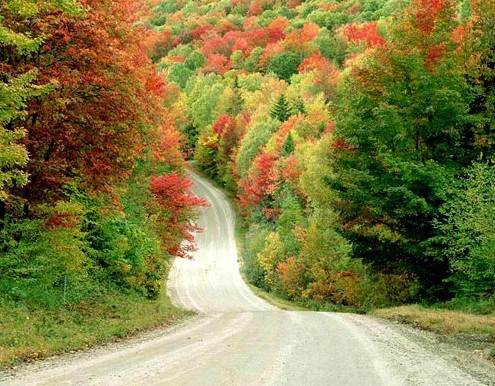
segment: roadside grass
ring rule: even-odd
[[[415,304],[383,309],[378,309],[372,310],[369,314],[377,317],[386,319],[403,324],[411,325],[417,328],[435,333],[442,336],[455,345],[482,353],[482,357],[495,363],[495,313],[481,315],[455,310],[451,310],[440,308],[430,308]]]
[[[423,307],[419,305],[409,305],[383,309],[377,309],[370,312],[371,315],[416,326],[422,329],[442,334],[450,335],[457,334],[480,334],[491,335],[495,340],[495,314],[485,315],[480,315],[468,313],[460,311]]]
[[[255,295],[278,308],[283,310],[290,311],[309,311],[308,309],[301,306],[289,300],[283,299],[279,297],[272,293],[267,292],[262,289],[255,286],[251,284],[247,283],[246,279],[244,277],[244,281],[248,284],[248,286]]]
[[[190,313],[174,307],[164,290],[157,300],[147,300],[135,294],[110,291],[100,296],[97,301],[74,304],[69,304],[59,309],[48,309],[11,301],[0,300],[0,366],[6,369],[14,366],[21,361],[28,362],[36,361],[57,354],[87,349],[96,345],[119,340],[130,337],[144,330],[171,325]]]

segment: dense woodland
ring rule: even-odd
[[[495,269],[495,0],[150,0],[146,2],[127,0],[7,0],[1,4],[0,35],[0,301],[36,303],[49,307],[88,301],[107,291],[134,292],[147,299],[158,296],[170,257],[185,256],[194,230],[190,220],[194,206],[205,204],[189,193],[184,159],[192,159],[207,174],[235,194],[247,228],[243,250],[243,269],[249,282],[289,299],[323,310],[333,304],[362,309],[418,301],[475,302],[485,311],[494,309]]]
[[[284,0],[276,1],[254,0],[196,1],[154,1],[153,15],[144,25],[153,32],[147,44],[152,58],[166,78],[168,93],[164,101],[169,118],[186,139],[185,152],[206,173],[235,194],[248,227],[243,254],[243,269],[250,282],[267,290],[317,308],[340,305],[363,309],[415,301],[431,302],[455,300],[451,304],[479,303],[485,311],[493,310],[495,283],[495,172],[493,164],[495,132],[495,2],[478,0]]]
[[[101,301],[101,296],[109,292],[133,292],[144,298],[156,298],[163,284],[168,260],[175,255],[188,254],[183,239],[191,239],[193,229],[189,221],[195,205],[203,203],[188,192],[189,183],[184,174],[184,161],[180,148],[180,138],[162,104],[168,93],[166,84],[148,57],[144,44],[147,34],[146,28],[135,26],[143,11],[137,1],[85,0],[8,0],[1,4],[0,36],[0,300],[2,304],[12,302],[57,309],[63,303],[70,307]]]

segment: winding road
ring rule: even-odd
[[[224,194],[193,173],[194,193],[209,200],[210,206],[200,210],[198,224],[205,230],[197,235],[198,249],[192,260],[176,260],[169,276],[168,289],[175,304],[200,314],[179,325],[156,333],[152,338],[139,340],[86,353],[73,360],[58,361],[27,369],[6,383],[10,385],[305,385],[468,385],[495,384],[495,380],[482,364],[474,365],[464,363],[433,338],[366,316],[348,314],[282,311],[256,297],[243,282],[239,273],[234,235],[234,216]]]

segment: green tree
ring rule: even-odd
[[[260,152],[263,146],[265,146],[272,136],[279,128],[279,122],[276,120],[269,117],[268,118],[255,120],[248,126],[246,135],[240,146],[236,161],[237,166],[241,177],[246,175],[254,159]]]
[[[297,196],[292,191],[291,187],[287,187],[281,192],[281,196],[277,201],[276,205],[278,204],[281,209],[280,215],[277,222],[278,226],[277,230],[283,245],[284,256],[297,256],[300,249],[300,243],[295,234],[294,231],[296,227],[304,228],[306,224],[303,208]]]
[[[238,82],[237,76],[232,83],[224,89],[222,94],[219,98],[217,103],[217,107],[216,111],[218,115],[223,114],[228,114],[234,117],[243,112],[245,108],[244,100],[241,93],[241,89]]]
[[[244,62],[244,55],[242,51],[238,50],[237,50],[233,52],[230,58],[233,64],[232,65],[233,68],[238,70],[243,69],[245,63]]]
[[[173,63],[169,68],[167,72],[169,80],[176,83],[183,89],[185,88],[188,81],[192,76],[193,72],[186,64],[182,63]]]
[[[307,114],[307,110],[303,99],[300,97],[299,96],[293,104],[292,109],[293,116],[294,115],[301,114],[305,115]]]
[[[321,28],[319,32],[318,36],[315,40],[316,45],[323,56],[332,61],[340,65],[342,65],[346,56],[348,47],[341,35],[332,33],[332,32],[325,28]]]
[[[441,234],[438,239],[445,247],[445,252],[450,263],[452,275],[450,281],[454,284],[458,296],[481,298],[495,295],[494,283],[495,277],[495,167],[486,163],[477,162],[469,169],[467,178],[463,181],[460,189],[453,189],[453,198],[447,202],[442,211],[446,222],[437,224]]]
[[[290,155],[294,153],[295,147],[295,145],[293,137],[290,131],[283,143],[280,152],[281,157],[285,157]]]
[[[9,131],[2,128],[0,131],[0,149],[2,150],[0,154],[0,201],[7,199],[7,193],[4,189],[8,187],[21,186],[27,182],[27,174],[21,169],[26,165],[28,157],[25,147],[17,143],[17,141],[23,138],[25,134],[24,132],[18,129],[15,131]],[[4,217],[1,213],[0,217]]]
[[[270,116],[274,119],[276,119],[282,122],[286,121],[292,114],[291,115],[291,110],[287,100],[284,94],[281,94],[270,110]]]
[[[217,165],[216,161],[218,156],[219,140],[219,136],[213,132],[211,125],[208,125],[202,132],[198,139],[195,147],[194,158],[197,162],[199,167],[210,177],[215,178],[217,174]]]
[[[9,1],[1,4],[2,17],[0,21],[0,60],[2,64],[0,71],[0,150],[0,219],[3,218],[3,202],[7,197],[6,188],[15,186],[19,187],[27,183],[27,175],[23,168],[26,164],[28,158],[26,149],[19,141],[26,135],[21,123],[25,115],[26,102],[32,98],[42,95],[50,90],[51,85],[35,85],[36,78],[38,73],[36,69],[28,71],[17,76],[12,76],[12,69],[20,58],[27,56],[39,50],[43,42],[43,35],[35,36],[25,31],[24,27],[37,17],[41,9],[41,5],[37,1],[28,0],[24,1]],[[48,1],[46,6],[72,14],[77,14],[81,12],[80,4],[74,0],[61,0],[57,1]]]
[[[231,105],[227,111],[227,113],[233,116],[237,116],[239,114],[243,111],[245,106],[243,96],[242,98],[241,88],[239,84],[239,80],[237,76],[234,79],[233,85],[232,86],[233,94],[231,102]]]
[[[307,20],[315,23],[322,27],[324,27],[331,31],[336,27],[345,24],[348,20],[348,16],[343,12],[328,12],[321,9],[311,13],[308,17]]]
[[[470,149],[462,143],[463,125],[467,120],[470,99],[462,70],[455,65],[450,35],[456,25],[453,4],[440,1],[430,13],[423,13],[422,0],[418,0],[388,29],[390,43],[367,53],[341,79],[338,92],[339,110],[337,116],[335,135],[338,139],[333,144],[335,156],[334,175],[327,183],[338,195],[336,203],[346,237],[353,243],[355,256],[381,269],[412,273],[421,279],[425,295],[440,296],[444,290],[443,280],[448,274],[448,263],[433,256],[429,250],[429,240],[435,236],[433,221],[447,196],[445,191],[460,168],[466,164]],[[446,49],[440,57],[432,56],[439,44]]]
[[[248,58],[247,57],[244,63],[244,69],[249,72],[254,72],[258,69],[257,66],[259,64],[260,58],[263,52],[263,48],[259,47],[256,47],[250,54]]]
[[[186,67],[193,71],[199,68],[204,64],[206,63],[206,59],[200,52],[196,51],[192,51],[188,57],[186,59],[184,63]]]
[[[187,98],[187,102],[190,108],[193,125],[201,132],[207,125],[211,124],[215,121],[217,113],[217,103],[224,90],[225,86],[223,79],[219,76],[214,74],[209,74],[207,75],[201,75],[193,78],[186,88]]]
[[[291,52],[284,52],[277,55],[270,60],[267,69],[268,73],[272,72],[279,78],[285,80],[286,82],[290,82],[290,79],[293,74],[297,73],[298,68],[302,61],[301,55]]]
[[[258,262],[263,269],[265,274],[264,281],[270,290],[277,290],[279,286],[276,270],[278,264],[284,260],[284,247],[279,234],[276,232],[270,232],[266,238],[266,243],[263,249],[257,254]]]

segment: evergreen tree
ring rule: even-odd
[[[238,77],[235,77],[234,82],[232,88],[233,92],[231,104],[230,106],[227,110],[228,114],[232,116],[236,116],[244,110],[244,100],[241,94],[241,89],[238,81]]]
[[[278,120],[282,122],[286,121],[292,114],[291,115],[291,110],[287,101],[284,94],[281,94],[280,96],[272,107],[270,114],[271,117]]]
[[[305,115],[307,114],[307,110],[304,103],[303,99],[300,96],[293,105],[292,111],[293,113],[293,115],[300,114],[298,113]]]
[[[293,138],[291,133],[289,131],[289,133],[286,138],[282,145],[280,153],[281,156],[284,157],[288,156],[294,153],[295,147],[294,139]]]

